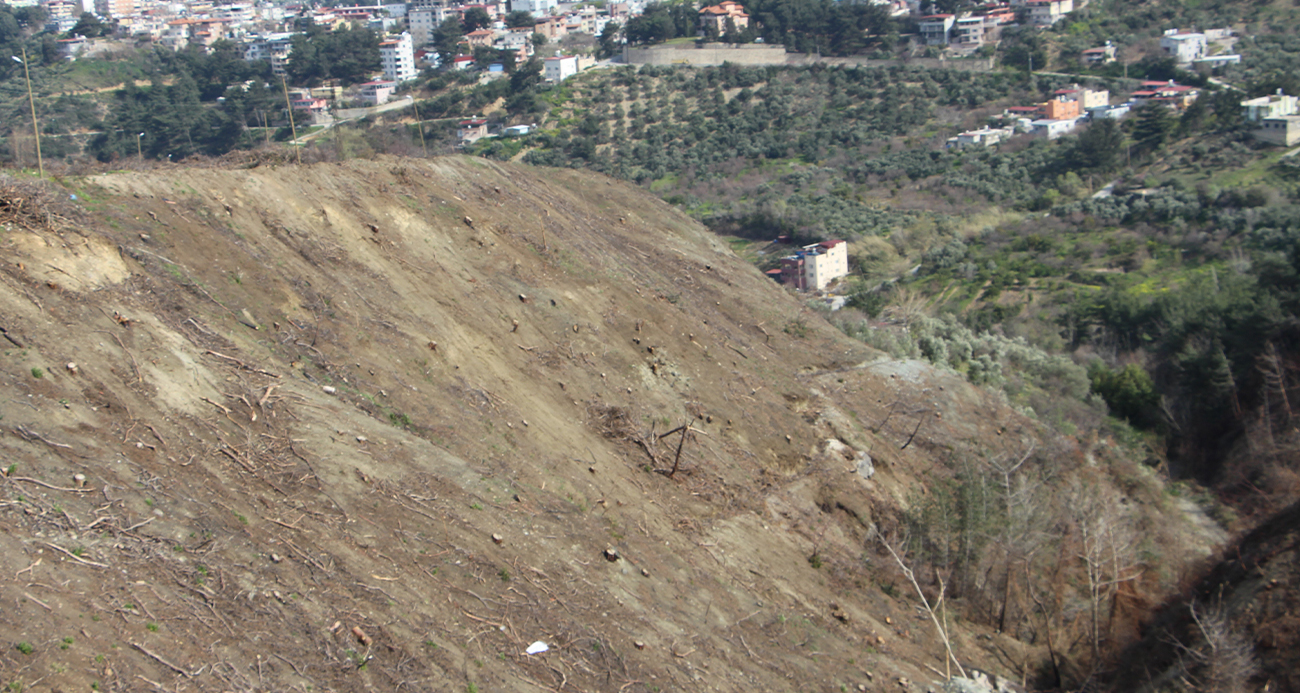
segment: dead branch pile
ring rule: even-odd
[[[44,186],[6,176],[0,176],[0,223],[8,227],[16,227],[35,230],[53,231],[67,224],[67,210],[57,208],[53,196]]]
[[[627,439],[635,436],[635,430],[630,412],[624,407],[606,405],[598,403],[588,406],[588,418],[594,428],[606,438],[613,439]]]

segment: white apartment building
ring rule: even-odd
[[[554,13],[558,6],[558,0],[511,0],[510,7],[512,11],[523,11],[532,13],[536,17],[549,16]]]
[[[399,36],[391,38],[380,43],[380,55],[384,79],[398,84],[415,79],[418,75],[415,65],[412,35],[408,32],[404,32]]]
[[[576,56],[555,56],[557,57],[546,58],[543,63],[544,65],[543,77],[549,82],[559,83],[578,72],[578,60]]]
[[[1160,46],[1163,52],[1173,58],[1180,65],[1189,65],[1194,61],[1205,56],[1208,44],[1204,33],[1184,32],[1175,29],[1166,31],[1160,42]]]

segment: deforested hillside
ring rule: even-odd
[[[8,178],[1,185],[4,257],[0,267],[0,431],[0,684],[15,690],[846,690],[922,690],[974,666],[1033,687],[1086,679],[1110,651],[1134,640],[1141,613],[1222,536],[1192,502],[1174,496],[1128,445],[1085,430],[1064,438],[961,373],[888,357],[846,337],[684,215],[643,192],[587,171],[532,169],[475,159],[384,159],[336,164],[157,169],[38,184]],[[950,658],[934,624],[949,632]]]

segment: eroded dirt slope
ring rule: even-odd
[[[68,182],[54,213],[9,223],[0,285],[3,478],[0,484],[0,682],[38,690],[761,690],[876,690],[923,689],[943,667],[940,646],[905,592],[879,589],[880,558],[870,539],[875,515],[893,512],[919,474],[980,433],[1014,436],[1017,450],[1037,434],[1034,424],[953,376],[892,361],[839,334],[689,219],[649,196],[590,173],[497,165],[480,159],[386,160],[328,165],[124,173]],[[1035,657],[1005,636],[962,631],[956,645],[963,658],[1004,674]],[[550,652],[523,655],[539,639]]]

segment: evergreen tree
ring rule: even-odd
[[[525,11],[512,11],[507,14],[505,20],[506,26],[512,28],[530,28],[536,25],[535,17],[529,12]]]
[[[611,58],[619,53],[618,36],[621,28],[618,22],[610,21],[605,26],[599,38],[597,53],[597,57],[604,59]]]
[[[1093,122],[1079,136],[1070,152],[1069,157],[1075,167],[1088,170],[1105,171],[1112,169],[1118,163],[1123,150],[1123,135],[1118,123],[1114,119],[1103,118]]]
[[[482,7],[472,7],[464,12],[461,22],[464,30],[467,33],[492,25],[492,19]]]
[[[462,39],[464,35],[464,30],[460,21],[455,17],[446,17],[435,29],[432,35],[432,42],[443,64],[448,66],[459,52]]]
[[[1138,110],[1137,116],[1133,129],[1133,137],[1140,150],[1147,152],[1153,152],[1163,145],[1175,126],[1176,122],[1168,107],[1159,103],[1149,103]]]
[[[112,32],[112,28],[105,24],[96,16],[89,12],[83,12],[80,16],[78,21],[69,32],[70,35],[77,35],[84,36],[88,38],[99,38]]]

